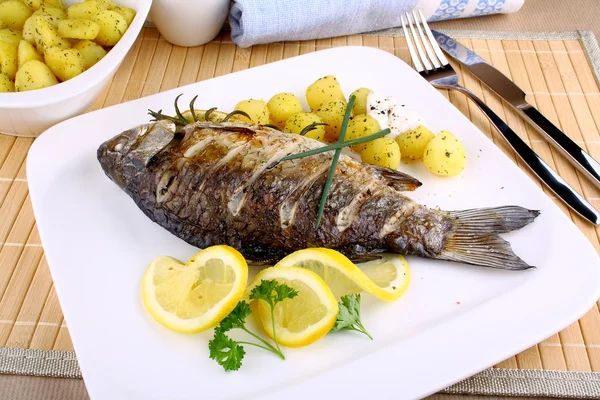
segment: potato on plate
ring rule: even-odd
[[[16,91],[26,91],[39,89],[55,85],[58,83],[56,78],[47,65],[40,61],[36,60],[31,60],[23,65],[16,74],[15,83],[15,87]]]
[[[20,0],[26,5],[33,10],[37,10],[42,6],[43,2],[43,0]]]
[[[103,10],[93,16],[92,20],[100,26],[100,30],[98,35],[95,40],[99,44],[103,46],[113,46],[117,44],[128,28],[125,18],[117,12],[108,10]]]
[[[29,61],[34,60],[43,61],[43,57],[39,54],[32,44],[25,40],[21,40],[18,47],[17,56],[18,64],[18,68],[20,68]]]
[[[293,93],[279,93],[272,97],[267,104],[268,110],[269,108],[270,117],[274,124],[283,129],[288,118],[297,113],[302,112],[302,106],[299,99]]]
[[[44,3],[49,6],[61,9],[61,10],[65,10],[67,8],[66,4],[64,0],[44,0]]]
[[[309,106],[313,112],[319,109],[324,104],[334,101],[346,101],[338,81],[334,76],[328,75],[317,80],[308,87],[306,91],[306,98]]]
[[[421,125],[413,129],[401,133],[396,139],[402,154],[402,161],[407,162],[414,162],[422,159],[427,145],[435,136],[429,129],[422,125]]]
[[[32,14],[32,10],[26,5],[22,2],[17,0],[8,0],[0,3],[0,17],[2,20],[4,25],[10,28],[21,30],[24,26],[25,22]]]
[[[385,137],[379,138],[366,143],[365,149],[361,152],[361,161],[371,164],[392,169],[397,169],[401,161],[401,153],[398,145],[395,140]]]
[[[245,122],[250,122],[257,124],[270,124],[270,117],[269,110],[266,103],[262,100],[248,99],[250,100],[244,100],[237,103],[234,109],[242,111],[246,113],[251,117],[251,122],[246,117],[239,115],[240,119]]]
[[[58,47],[64,49],[71,48],[71,44],[67,39],[60,37],[56,29],[46,17],[42,15],[35,17],[34,34],[35,42],[39,53],[43,54],[46,49],[54,47]]]
[[[381,130],[378,121],[374,117],[364,114],[359,115],[355,115],[349,122],[345,138],[346,141],[362,138],[378,132]],[[351,146],[353,150],[360,153],[366,148],[367,143]]]
[[[95,15],[104,10],[98,2],[94,0],[79,3],[75,3],[67,8],[67,19],[83,19],[92,20]]]
[[[135,10],[125,6],[116,6],[113,11],[117,12],[118,13],[124,17],[126,21],[128,26],[130,26],[136,14]]]
[[[7,75],[1,74],[0,75],[0,92],[15,92],[15,87],[13,83]]]
[[[81,40],[76,43],[73,48],[78,50],[83,58],[86,70],[95,65],[99,61],[107,54],[106,50],[95,42],[88,40]]]
[[[447,131],[441,131],[427,144],[423,158],[424,165],[433,173],[440,176],[456,176],[462,172],[466,163],[466,157],[464,148],[458,139],[451,133]]]
[[[350,98],[353,94],[356,99],[353,108],[353,115],[367,114],[367,99],[368,95],[373,91],[367,88],[360,88],[351,93]]]
[[[99,3],[99,4],[103,9],[112,10],[115,8],[116,8],[116,4],[113,1],[109,0],[84,0],[87,2],[91,1],[95,1]]]
[[[80,52],[76,49],[64,49],[54,47],[46,49],[45,56],[46,63],[55,76],[61,81],[65,81],[71,79],[85,71],[85,62]]]
[[[16,46],[17,46],[22,38],[23,38],[21,32],[15,29],[10,28],[0,29],[0,42],[7,42]]]
[[[304,112],[300,112],[289,117],[284,126],[284,132],[299,134],[308,126],[314,123],[320,124],[324,122],[319,116],[313,113]],[[325,138],[325,127],[322,125],[318,125],[312,130],[307,133],[303,136],[321,141]]]
[[[54,27],[58,27],[58,23],[59,21],[67,18],[65,11],[61,9],[44,5],[38,10],[32,14],[32,16],[43,15],[47,16]]]
[[[345,100],[335,100],[324,104],[315,112],[327,125],[325,128],[326,136],[325,136],[328,141],[334,141],[338,139],[347,104],[346,104]]]
[[[58,33],[61,37],[71,39],[82,39],[93,40],[99,35],[100,27],[96,22],[89,20],[82,20],[84,19],[74,20],[66,19],[59,21],[58,27]]]
[[[10,79],[14,79],[17,71],[18,65],[17,55],[18,51],[16,46],[7,42],[0,42],[0,73],[7,75]]]

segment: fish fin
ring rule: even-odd
[[[509,270],[522,270],[533,268],[517,256],[513,251],[509,243],[500,237],[498,233],[509,232],[523,227],[531,222],[539,215],[539,211],[527,209],[515,206],[507,206],[505,207],[477,209],[448,212],[451,216],[456,218],[451,235],[447,240],[441,253],[434,258],[443,260],[459,262],[481,266]]]
[[[536,210],[531,210],[517,206],[505,206],[501,207],[474,209],[447,212],[449,215],[457,219],[455,224],[457,231],[464,231],[470,234],[493,234],[504,233],[520,229],[533,221],[538,216],[540,212]]]
[[[399,191],[412,191],[421,186],[422,184],[419,180],[409,175],[396,170],[391,169],[383,167],[375,166],[370,166],[376,169],[380,176],[386,181],[387,181],[388,185]]]

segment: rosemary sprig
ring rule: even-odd
[[[303,136],[309,132],[313,130],[317,129],[318,126],[326,126],[329,124],[323,123],[312,123],[308,125],[299,133],[299,134]]]
[[[267,127],[280,131],[281,131],[281,129],[275,125],[271,124],[263,124],[260,126]]]
[[[190,112],[194,120],[194,122],[197,122],[198,120],[197,116],[195,112],[194,106],[195,102],[198,97],[198,95],[196,95],[191,101],[189,106],[190,108]]]
[[[237,115],[242,115],[246,117],[250,120],[251,120],[251,118],[246,112],[239,110],[234,110],[228,114],[223,118],[222,122],[227,122],[232,116]]]
[[[321,221],[325,205],[335,172],[342,149],[340,148],[335,150],[332,162],[323,190],[318,211],[315,229],[317,230]],[[356,98],[353,94],[349,99],[344,116],[338,140],[338,144],[343,144],[351,112]]]
[[[179,99],[183,94],[183,93],[177,96],[174,103],[175,110],[177,117],[183,121],[188,121],[182,114],[179,109],[178,105],[178,101]]]
[[[213,111],[217,110],[217,107],[213,107],[209,109],[205,112],[205,113],[204,117],[205,121],[210,121],[210,115]]]
[[[341,143],[337,143],[325,146],[310,150],[300,153],[290,155],[285,157],[280,160],[280,162],[301,158],[318,154],[330,151],[335,150],[341,149],[345,147],[356,145],[368,142],[381,137],[385,136],[391,132],[389,128],[383,130],[365,137],[360,138],[348,141]]]

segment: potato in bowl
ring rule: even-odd
[[[152,0],[117,0],[118,5],[111,0],[8,0],[0,3],[0,133],[35,137],[54,124],[84,112],[107,86],[136,39],[150,10]]]

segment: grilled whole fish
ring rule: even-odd
[[[311,247],[326,247],[338,250],[353,260],[371,258],[384,251],[510,270],[526,269],[531,267],[514,254],[509,244],[497,234],[519,229],[534,220],[538,212],[515,206],[446,212],[429,209],[404,196],[401,192],[413,190],[421,185],[418,180],[401,172],[362,163],[344,155],[340,158],[325,207],[321,225],[315,230],[315,222],[323,188],[333,156],[330,152],[288,161],[280,161],[283,157],[323,146],[321,142],[298,135],[284,133],[264,126],[235,123],[198,122],[185,126],[182,133],[176,133],[174,124],[165,120],[130,129],[102,144],[97,151],[98,160],[106,174],[131,197],[140,209],[152,220],[186,242],[201,248],[219,244],[227,244],[237,249],[251,262],[273,262],[296,250]]]

